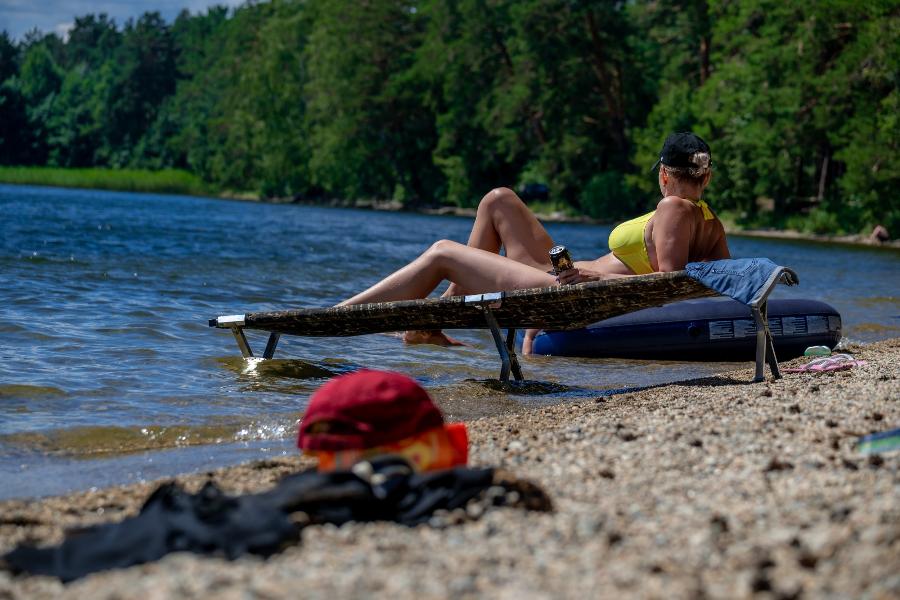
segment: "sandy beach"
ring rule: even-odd
[[[0,598],[288,598],[426,598],[451,597],[532,598],[580,597],[771,598],[897,598],[900,594],[900,457],[897,452],[863,457],[855,448],[859,435],[900,427],[900,338],[848,349],[868,365],[826,374],[788,374],[782,380],[750,385],[748,368],[713,377],[470,422],[472,464],[504,467],[543,486],[556,503],[554,514],[527,513],[516,509],[493,509],[479,519],[446,528],[407,528],[387,523],[306,528],[301,544],[265,561],[250,557],[233,562],[175,553],[156,563],[93,575],[65,586],[50,577],[14,577],[0,570]],[[117,520],[136,511],[158,481],[39,500],[0,502],[0,553],[21,542],[58,543],[65,528]],[[310,464],[298,456],[176,478],[193,490],[210,478],[232,493],[263,490],[285,474]],[[802,357],[783,366],[803,364]]]

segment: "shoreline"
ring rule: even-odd
[[[476,209],[450,206],[432,207],[405,207],[398,202],[366,200],[348,201],[339,200],[311,201],[288,199],[264,199],[225,194],[218,197],[223,199],[274,204],[296,204],[306,206],[316,206],[380,211],[385,212],[408,212],[416,214],[441,215],[474,218],[476,214]],[[726,235],[733,236],[764,239],[792,240],[826,244],[889,249],[900,249],[900,239],[896,239],[880,242],[861,234],[851,235],[812,234],[791,230],[759,229],[741,229],[726,225]],[[620,222],[596,219],[584,215],[574,216],[559,212],[546,213],[534,212],[539,220],[550,223],[569,223],[593,225],[614,225]]]
[[[556,513],[542,514],[495,508],[478,520],[443,529],[407,528],[385,523],[306,528],[301,544],[267,560],[245,557],[233,562],[175,553],[156,563],[97,574],[64,586],[52,578],[14,577],[0,570],[0,598],[57,597],[107,598],[136,596],[206,598],[227,594],[277,598],[294,596],[300,588],[307,596],[423,598],[454,596],[523,597],[643,596],[741,598],[764,592],[776,597],[895,597],[900,589],[900,505],[895,498],[900,481],[900,452],[864,457],[854,448],[859,435],[900,427],[900,337],[848,349],[867,364],[844,372],[787,374],[781,380],[749,385],[752,368],[599,398],[518,411],[469,421],[471,465],[500,466],[540,484],[554,500]],[[41,499],[0,501],[0,555],[22,540],[45,543],[58,542],[64,528],[117,520],[135,511],[159,482],[148,482]],[[175,477],[194,491],[210,477],[230,493],[258,492],[271,486],[280,476],[312,464],[298,455]],[[810,359],[798,358],[783,366],[804,364]]]
[[[761,230],[757,229],[741,230],[731,230],[726,228],[726,234],[732,236],[765,239],[790,240],[823,244],[829,244],[891,250],[900,250],[900,240],[889,240],[885,242],[877,242],[864,235],[838,235],[810,234],[789,230]]]
[[[264,199],[253,193],[225,191],[202,193],[162,191],[87,187],[74,185],[55,185],[51,183],[29,183],[7,182],[0,180],[0,184],[9,185],[24,185],[44,187],[55,187],[67,189],[100,189],[104,191],[119,191],[131,193],[150,193],[179,195],[244,202],[271,204],[295,204],[305,206],[355,209],[388,212],[406,212],[417,214],[451,216],[473,218],[477,211],[473,208],[465,208],[450,206],[426,207],[408,207],[394,201],[362,200],[308,200],[292,198],[272,198]],[[862,234],[848,235],[813,234],[789,230],[759,229],[743,229],[726,226],[726,235],[752,238],[786,240],[892,250],[900,250],[900,239],[894,239],[883,242],[877,242]],[[542,213],[537,211],[536,216],[542,221],[550,223],[570,223],[594,225],[614,225],[617,221],[598,220],[584,215],[574,216],[560,212]]]

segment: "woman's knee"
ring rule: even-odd
[[[466,246],[454,241],[445,239],[441,239],[432,244],[425,254],[432,263],[439,263],[444,261],[460,251],[459,249]]]
[[[505,187],[494,188],[484,196],[479,203],[478,208],[479,213],[487,212],[492,214],[505,209],[522,207],[525,205],[514,191]]]

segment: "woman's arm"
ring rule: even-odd
[[[591,281],[595,281],[632,276],[628,274],[611,272],[606,268],[599,264],[602,258],[594,261],[578,261],[575,268],[560,272],[557,279],[560,285],[567,285]]]
[[[723,229],[714,247],[709,259],[712,260],[727,259],[731,258],[730,250],[728,246],[726,236]]]

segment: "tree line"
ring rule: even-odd
[[[693,129],[713,148],[714,178],[708,195],[713,206],[747,225],[786,224],[809,230],[857,232],[880,222],[900,231],[898,151],[900,147],[900,0],[811,0],[802,4],[771,0],[274,0],[192,14],[184,11],[170,24],[153,11],[119,25],[103,14],[78,17],[65,38],[33,31],[18,41],[0,33],[0,164],[188,169],[219,189],[256,192],[266,197],[393,199],[409,206],[447,204],[472,207],[490,187],[546,183],[552,203],[598,218],[617,219],[651,207],[658,198],[655,176],[649,172],[667,132]]]

